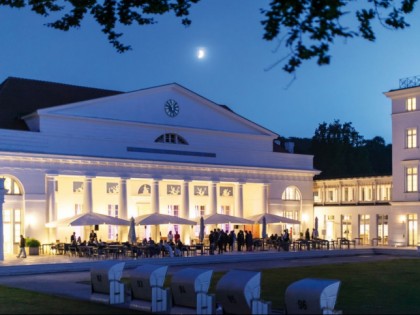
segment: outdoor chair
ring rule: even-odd
[[[288,286],[285,293],[285,314],[342,314],[342,312],[334,309],[341,282],[338,280],[326,279],[306,278],[295,282]]]
[[[124,262],[119,263],[115,263],[111,261],[105,261],[98,264],[91,268],[91,300],[96,302],[100,302],[108,304],[117,304],[124,303],[125,291],[125,285],[120,281],[125,264]]]
[[[146,312],[150,312],[154,313],[158,312],[163,313],[161,312],[167,313],[169,309],[170,297],[170,292],[169,288],[163,288],[168,268],[168,266],[154,265],[145,264],[136,268],[130,276],[131,294],[131,300],[129,306],[130,308]]]
[[[209,270],[196,268],[185,268],[173,274],[170,286],[172,298],[172,303],[170,311],[171,314],[215,314],[215,300],[214,295],[207,293],[210,286],[213,270]]]
[[[242,270],[231,270],[224,275],[218,282],[216,288],[216,303],[221,305],[223,313],[232,314],[271,314],[271,302],[264,301],[260,299],[260,293],[261,289],[260,285],[261,277],[261,272]]]

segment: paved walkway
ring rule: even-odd
[[[125,262],[123,277],[128,277],[135,267],[146,263],[168,265],[170,274],[187,266],[218,271],[226,271],[231,269],[260,270],[270,268],[276,268],[322,264],[343,263],[384,260],[400,258],[420,258],[417,248],[405,248],[361,247],[357,249],[335,250],[319,250],[292,252],[275,251],[231,253],[225,253],[221,255],[188,257],[135,259],[119,259],[114,261]],[[102,261],[64,255],[42,255],[40,256],[29,256],[25,259],[10,256],[0,263],[0,285],[2,285],[36,291],[53,295],[69,297],[75,299],[90,300],[91,288],[87,285],[90,281],[90,269]]]

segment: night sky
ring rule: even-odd
[[[387,143],[391,143],[391,102],[382,93],[399,88],[399,79],[420,74],[418,53],[420,49],[420,6],[416,13],[408,18],[411,28],[401,31],[390,31],[376,24],[377,40],[372,43],[362,39],[337,40],[331,50],[332,58],[330,66],[318,67],[314,61],[306,62],[297,70],[296,78],[282,70],[280,65],[267,70],[286,54],[285,50],[276,51],[277,41],[267,42],[262,39],[263,29],[260,21],[264,19],[259,9],[267,5],[269,1],[241,0],[211,0],[200,3],[191,9],[192,25],[187,28],[171,15],[157,17],[158,24],[143,27],[133,26],[121,29],[125,34],[121,39],[124,43],[132,45],[133,50],[122,54],[117,53],[92,20],[85,20],[80,29],[64,32],[48,28],[43,24],[55,19],[41,17],[26,9],[20,10],[0,7],[0,82],[10,76],[123,91],[131,91],[175,82],[219,104],[227,105],[239,114],[285,137],[312,137],[319,124],[323,122],[332,123],[336,118],[342,122],[351,122],[354,128],[367,140],[377,136],[383,137]],[[205,56],[200,59],[197,54],[199,48],[205,49]]]

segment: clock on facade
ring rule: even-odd
[[[179,112],[179,107],[178,103],[174,100],[173,99],[169,99],[169,100],[165,102],[164,108],[167,115],[171,117],[175,117]]]

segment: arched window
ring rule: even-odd
[[[173,133],[166,133],[156,138],[155,142],[160,143],[166,143],[181,144],[188,145],[188,142],[182,137],[177,134]]]
[[[22,194],[22,190],[19,183],[14,179],[10,177],[6,176],[3,176],[4,180],[5,179],[4,183],[4,187],[7,191],[6,195],[20,195]]]
[[[282,198],[284,200],[301,200],[301,196],[300,192],[298,188],[294,186],[289,186],[283,191]]]

